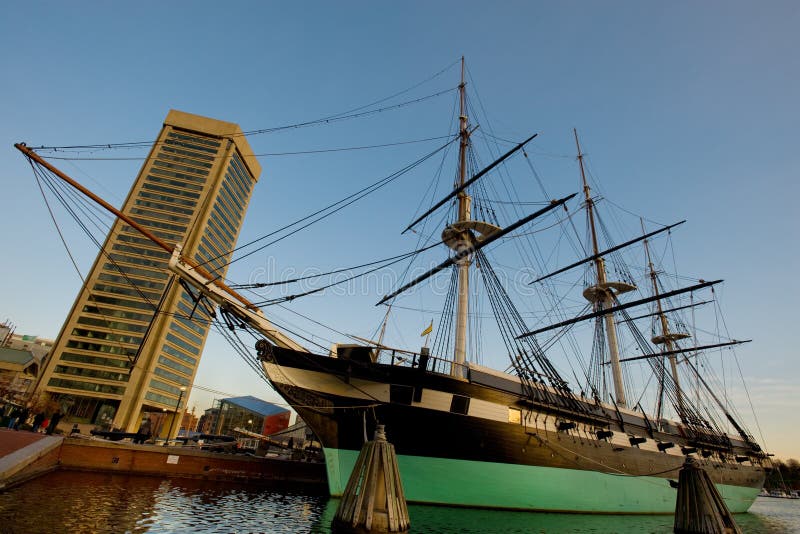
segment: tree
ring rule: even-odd
[[[43,413],[49,415],[60,409],[59,403],[53,399],[45,392],[41,392],[32,396],[28,400],[30,406],[30,410],[32,414]]]
[[[778,489],[783,490],[788,488],[793,489],[800,489],[800,462],[795,459],[784,460],[776,459],[772,462],[774,470],[768,477],[765,483],[765,487],[772,489]]]

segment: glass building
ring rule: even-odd
[[[213,433],[223,435],[236,435],[236,429],[242,429],[262,435],[270,435],[287,428],[290,420],[290,411],[286,408],[267,402],[252,396],[219,399],[214,407],[218,410]]]
[[[66,410],[65,423],[106,424],[135,433],[144,414],[151,412],[176,414],[179,400],[184,406],[189,395],[182,392],[192,386],[209,328],[206,307],[196,302],[167,269],[169,254],[119,219],[114,224],[59,335],[36,392],[46,392]],[[171,110],[121,210],[168,244],[183,244],[183,256],[194,258],[214,274],[224,277],[231,251],[235,246],[251,193],[262,170],[240,128],[235,124]]]

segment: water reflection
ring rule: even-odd
[[[0,533],[100,533],[267,532],[309,532],[323,510],[328,499],[324,496],[265,486],[261,487],[186,479],[162,479],[149,477],[57,471],[0,494]]]
[[[673,530],[673,515],[647,516],[591,515],[515,512],[500,512],[496,511],[412,506],[409,511],[413,526],[423,526],[426,533],[511,533],[600,533],[637,534],[648,533],[671,534]],[[781,523],[753,514],[736,515],[736,519],[743,532],[752,533],[765,533],[796,532],[782,527]]]
[[[0,494],[0,533],[44,533],[59,532],[82,533],[179,533],[250,532],[328,534],[338,501],[321,495],[273,487],[259,487],[184,479],[165,479],[119,475],[71,472],[54,472]],[[413,532],[439,534],[486,533],[672,533],[672,516],[602,516],[507,512],[409,505]],[[749,514],[737,515],[737,521],[744,532],[754,533],[800,532],[800,502],[778,499],[758,499]]]

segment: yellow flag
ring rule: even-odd
[[[433,320],[432,320],[429,326],[421,333],[421,337],[425,336],[431,333],[432,332],[433,324]]]

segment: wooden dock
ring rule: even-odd
[[[177,477],[249,483],[275,483],[290,484],[323,491],[327,489],[325,463],[259,457],[248,455],[210,452],[191,447],[144,445],[79,437],[46,436],[29,432],[0,429],[0,491],[56,469],[95,471],[165,477]]]

